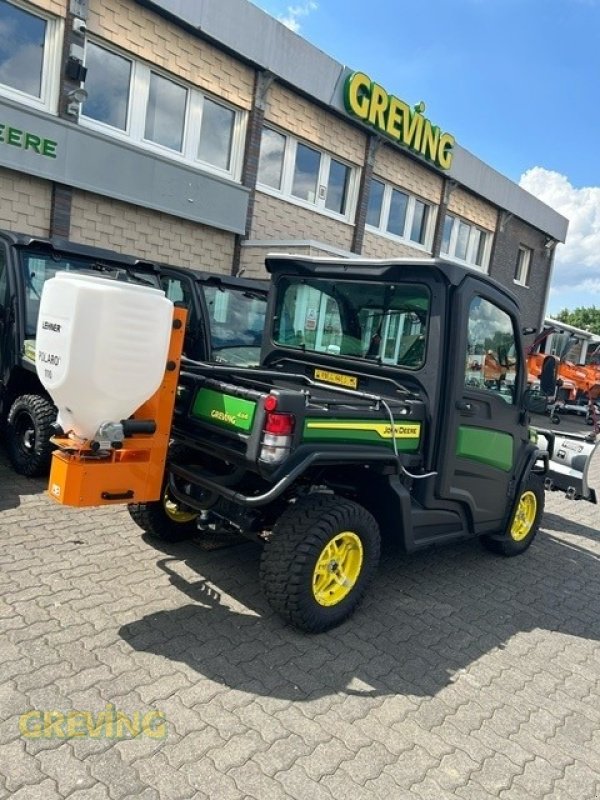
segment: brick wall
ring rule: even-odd
[[[373,175],[402,188],[435,204],[439,204],[443,182],[442,177],[391,147],[383,145],[377,150]]]
[[[74,191],[72,204],[71,237],[74,241],[103,247],[147,259],[160,261],[176,266],[185,266],[229,275],[231,270],[234,242],[233,234],[173,217],[165,214],[144,209],[85,192]]]
[[[318,240],[345,250],[350,250],[352,242],[353,226],[270,195],[257,190],[250,238],[259,240],[274,239],[307,240]]]
[[[66,11],[66,0],[31,0],[31,5],[56,16],[64,18]]]
[[[30,176],[4,169],[0,169],[0,226],[7,229],[39,236],[45,236],[49,234],[52,186],[50,182]]]
[[[502,283],[517,295],[521,308],[522,324],[540,329],[543,323],[545,298],[548,284],[551,260],[549,253],[544,247],[545,237],[543,233],[517,218],[513,217],[502,225],[498,225],[489,271],[490,276]],[[528,287],[523,287],[513,281],[517,264],[518,249],[521,244],[533,250],[529,273]]]
[[[241,250],[241,266],[244,271],[242,278],[251,278],[268,279],[270,276],[265,267],[265,259],[268,253],[290,253],[296,255],[323,255],[323,253],[317,253],[309,246],[280,245],[268,246],[257,246],[243,242]]]
[[[91,0],[88,28],[90,34],[102,37],[111,43],[196,85],[245,109],[251,108],[254,76],[254,71],[237,60],[139,5],[128,0]]]
[[[386,259],[410,257],[415,258],[423,258],[429,257],[429,253],[427,253],[422,250],[414,248],[407,244],[396,242],[386,237],[378,235],[365,230],[362,254],[365,258],[381,258]]]
[[[489,231],[493,232],[496,228],[497,212],[497,208],[473,194],[457,186],[450,194],[448,206],[448,212],[459,216]]]
[[[334,115],[308,101],[279,84],[275,83],[270,87],[264,119],[301,138],[313,143],[317,146],[354,164],[361,165],[364,157],[366,136],[363,132]]]

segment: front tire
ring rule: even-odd
[[[290,624],[303,631],[314,633],[327,630],[338,625],[352,614],[362,599],[376,571],[380,553],[380,537],[378,525],[370,513],[355,502],[332,495],[312,494],[297,501],[284,512],[274,527],[271,540],[265,544],[261,558],[260,578],[263,591],[271,607]]]
[[[48,474],[53,446],[49,440],[54,433],[53,424],[56,419],[56,408],[47,398],[34,394],[17,397],[12,404],[7,416],[5,433],[7,454],[15,472],[30,477],[36,477]]]
[[[501,538],[495,538],[491,536],[483,536],[481,540],[483,544],[488,550],[509,557],[519,555],[529,548],[538,532],[544,509],[545,496],[543,482],[538,475],[531,473],[522,489],[514,507],[506,534]]]

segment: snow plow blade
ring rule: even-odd
[[[545,489],[552,491],[564,491],[568,499],[578,500],[582,499],[597,504],[597,495],[595,490],[588,485],[588,478],[590,463],[596,449],[600,444],[600,438],[591,435],[536,429],[538,436],[538,446],[542,454],[548,453],[548,468],[545,478]]]

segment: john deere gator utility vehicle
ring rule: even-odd
[[[306,631],[322,631],[339,623],[353,612],[377,569],[382,534],[409,552],[432,544],[478,537],[488,549],[509,557],[523,553],[535,538],[544,506],[544,481],[553,440],[548,432],[543,453],[529,428],[530,399],[517,301],[506,289],[483,274],[438,260],[380,262],[309,259],[282,256],[266,259],[272,281],[260,366],[252,370],[183,360],[165,481],[178,513],[166,516],[161,502],[130,505],[131,517],[150,534],[172,540],[215,528],[253,538],[263,544],[260,577],[269,604],[291,624]],[[554,391],[554,375],[545,375],[546,393]]]
[[[194,359],[249,365],[258,362],[267,291],[266,282],[245,280],[147,262],[131,256],[58,238],[46,239],[0,230],[0,424],[7,453],[13,467],[17,472],[29,476],[42,475],[48,471],[52,448],[51,439],[56,411],[51,399],[43,388],[35,370],[35,338],[41,294],[45,282],[60,271],[82,272],[163,288],[170,300],[189,309],[184,352]]]

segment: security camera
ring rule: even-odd
[[[80,35],[85,36],[86,32],[87,32],[87,28],[86,24],[84,20],[76,17],[73,21],[73,31],[80,34]]]

